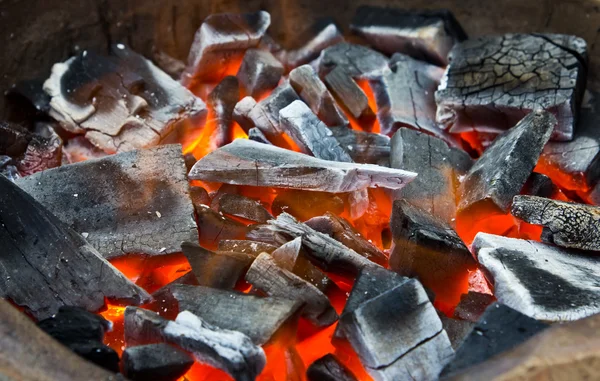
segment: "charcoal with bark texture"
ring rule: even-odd
[[[237,221],[216,212],[207,206],[201,205],[195,208],[197,217],[199,234],[199,241],[201,245],[211,249],[216,247],[221,240],[230,239],[243,239],[248,229],[247,226]]]
[[[339,317],[327,297],[315,286],[289,271],[278,266],[276,261],[269,254],[263,253],[258,256],[254,261],[246,274],[246,280],[259,290],[270,296],[287,298],[304,303],[302,314],[314,324],[320,327],[328,326],[336,322]]]
[[[181,242],[196,239],[198,232],[193,217],[193,209],[180,145],[165,145],[149,149],[126,152],[120,154],[52,169],[20,179],[17,184],[69,226],[81,234],[107,259],[129,253],[139,253],[151,255],[162,255],[179,252]]]
[[[567,321],[580,319],[600,312],[600,260],[592,253],[564,249],[537,242],[480,233],[475,237],[472,248],[488,279],[494,285],[494,294],[498,301],[527,315],[540,320],[551,321]]]
[[[339,67],[353,78],[367,79],[372,78],[376,78],[389,70],[388,65],[388,60],[386,56],[365,46],[343,42],[327,48],[320,53],[318,73],[320,77],[324,77],[335,68]]]
[[[587,65],[587,46],[583,39],[575,36],[554,34],[507,34],[480,37],[457,44],[450,53],[450,61],[436,95],[438,121],[450,128],[451,133],[475,130],[486,132],[500,132],[511,127],[532,110],[543,109],[555,115],[558,120],[552,136],[554,140],[572,140],[581,100],[585,88]]]
[[[245,240],[222,240],[219,242],[218,249],[219,251],[228,252],[235,252],[247,254],[255,257],[264,252],[269,253],[269,254],[276,250],[278,246],[276,246],[266,243],[257,241]]]
[[[278,215],[284,212],[292,215],[301,221],[305,221],[314,217],[330,212],[337,215],[343,213],[345,208],[345,203],[343,198],[338,195],[330,193],[322,192],[288,189],[286,190],[279,190],[271,206],[274,215]]]
[[[217,80],[223,77],[229,62],[242,58],[246,49],[257,47],[264,36],[271,22],[271,16],[266,11],[259,11],[254,13],[235,14],[231,13],[212,14],[206,18],[195,34],[194,39],[188,55],[188,65],[182,76],[182,81],[187,87],[197,82],[206,82]]]
[[[536,196],[518,195],[513,198],[512,214],[528,223],[543,226],[542,241],[554,244],[562,247],[592,251],[600,251],[600,208],[595,206],[554,200]]]
[[[233,116],[233,111],[240,98],[240,92],[238,79],[233,76],[226,76],[209,94],[207,100],[207,105],[210,111],[209,116],[211,119],[206,122],[215,126],[210,138],[210,144],[213,149],[217,148],[229,143],[233,140],[233,127],[234,123]]]
[[[348,112],[352,117],[358,121],[363,128],[372,124],[375,119],[375,114],[368,103],[369,101],[365,93],[359,85],[345,72],[343,68],[337,67],[324,77],[324,81],[328,88],[332,92],[336,99]]]
[[[265,144],[272,144],[264,134],[261,130],[255,127],[253,127],[248,130],[248,139]]]
[[[198,130],[207,112],[204,103],[187,89],[158,68],[153,63],[121,44],[112,46],[110,58],[85,51],[63,63],[54,64],[50,78],[44,84],[45,91],[52,97],[50,103],[50,115],[60,123],[61,127],[71,133],[84,135],[93,145],[109,154],[154,146],[181,133],[188,127]],[[180,123],[190,119],[194,123]]]
[[[129,379],[133,381],[141,381],[151,379],[157,381],[175,381],[185,374],[194,363],[193,357],[186,352],[173,346],[163,343],[158,343],[126,348],[123,353],[124,375]]]
[[[338,193],[362,190],[368,187],[381,187],[393,189],[399,189],[416,177],[416,173],[366,164],[334,162],[315,158],[288,150],[243,139],[238,139],[233,142],[207,155],[197,162],[190,172],[189,179],[227,183],[229,184],[291,188]]]
[[[23,307],[37,319],[44,319],[56,313],[60,307],[65,305],[82,307],[89,311],[97,311],[105,305],[105,298],[119,302],[137,305],[150,301],[150,297],[146,292],[131,282],[104,258],[78,234],[66,226],[34,199],[4,177],[0,176],[0,242],[3,249],[0,255],[0,295]]]
[[[370,6],[361,6],[357,10],[350,26],[351,30],[366,39],[374,48],[387,54],[391,54],[399,52],[406,54],[420,60],[424,60],[439,66],[446,66],[448,62],[448,54],[455,43],[467,39],[466,34],[452,13],[448,9],[424,10],[416,10],[389,8]]]
[[[482,362],[514,347],[547,328],[546,324],[531,318],[507,306],[495,303],[488,307],[471,332],[457,349],[455,358],[442,370],[441,377],[449,377],[454,373]]]
[[[553,182],[551,178],[541,173],[533,172],[529,177],[521,190],[521,194],[526,195],[545,197],[549,198],[560,190]]]
[[[354,162],[366,164],[373,164],[390,167],[390,138],[385,135],[354,130],[350,128],[342,127],[330,127],[330,130],[343,148],[350,156]]]
[[[286,243],[290,240],[287,236],[274,230],[267,224],[258,224],[250,227],[250,228],[246,235],[246,239],[267,244],[276,248]]]
[[[302,307],[302,302],[291,300],[286,297],[282,298],[274,297],[261,297],[235,291],[221,290],[200,286],[175,285],[164,289],[161,293],[156,295],[156,299],[168,305],[170,301],[175,301],[180,311],[187,310],[198,316],[208,323],[223,329],[238,331],[248,336],[256,345],[264,345],[286,322],[291,321],[295,315]]]
[[[357,381],[357,379],[351,371],[347,368],[332,354],[328,354],[314,361],[308,368],[306,374],[308,381]]]
[[[442,140],[432,136],[406,128],[401,128],[394,135],[391,141],[391,148],[390,161],[391,167],[415,171],[419,174],[415,180],[399,191],[394,192],[395,198],[401,198],[441,219],[446,223],[453,226],[456,215],[456,189],[459,183],[459,178],[465,175],[474,162],[466,152],[458,148],[450,147]]]
[[[514,127],[497,138],[492,144],[473,165],[462,181],[459,190],[461,196],[458,208],[458,213],[465,212],[470,209],[493,210],[508,212],[514,196],[519,194],[537,162],[542,149],[549,139],[557,119],[550,113],[543,111],[534,111],[529,114]]]
[[[188,311],[180,312],[174,322],[163,318],[151,311],[129,306],[125,310],[124,326],[126,347],[164,342],[176,345],[192,354],[197,361],[223,370],[233,377],[236,381],[253,381],[264,367],[266,362],[264,351],[253,343],[250,338],[240,332],[218,328],[210,324]]]
[[[260,202],[247,197],[235,194],[225,194],[219,198],[219,211],[222,213],[246,219],[255,222],[264,223],[273,217]]]
[[[468,293],[462,295],[459,303],[454,310],[454,316],[455,318],[473,322],[477,322],[488,306],[493,303],[495,299],[493,295],[473,291],[469,291]]]
[[[243,89],[245,94],[256,99],[261,99],[269,92],[275,88],[284,72],[284,66],[268,51],[256,49],[248,49],[245,54],[237,76]]]

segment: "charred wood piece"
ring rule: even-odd
[[[458,349],[467,336],[471,333],[475,325],[475,323],[469,321],[451,318],[447,317],[443,312],[438,311],[438,315],[442,321],[442,325],[447,334],[452,346],[454,350]]]
[[[332,354],[328,354],[314,361],[308,368],[306,374],[308,381],[357,381],[357,379],[351,371],[347,368]]]
[[[301,221],[305,221],[314,217],[322,215],[325,213],[330,212],[337,215],[343,213],[345,208],[345,203],[342,197],[331,193],[310,191],[296,190],[291,189],[287,190],[280,190],[272,203],[271,208],[274,214],[278,215],[284,212],[290,214]]]
[[[356,120],[362,125],[369,125],[373,123],[375,119],[375,114],[369,105],[367,96],[360,86],[340,67],[333,70],[325,76],[324,80],[328,88],[332,92],[336,99],[349,113]]]
[[[194,363],[193,357],[186,352],[173,346],[163,343],[159,343],[126,348],[123,353],[124,375],[129,379],[133,381],[141,381],[150,379],[158,381],[173,381],[184,375]]]
[[[192,354],[197,361],[204,363],[223,370],[229,374],[237,381],[253,381],[265,366],[266,358],[263,350],[251,342],[250,338],[240,332],[218,328],[210,324],[188,311],[180,312],[174,322],[166,320],[154,312],[134,307],[127,307],[125,311],[125,342],[127,346],[133,346],[165,342],[176,345]]]
[[[339,317],[327,297],[315,286],[289,271],[278,266],[276,261],[269,254],[263,253],[258,256],[254,261],[246,274],[246,280],[255,287],[269,296],[280,297],[302,302],[305,305],[301,313],[314,324],[320,327],[328,326],[336,322]]]
[[[528,195],[549,198],[559,191],[559,189],[553,182],[551,178],[541,173],[533,172],[529,177],[526,182],[521,191],[521,195]]]
[[[450,53],[450,62],[436,95],[438,121],[450,128],[450,132],[461,132],[475,130],[486,132],[500,132],[508,129],[532,110],[543,109],[555,115],[558,120],[552,135],[553,140],[567,141],[572,139],[581,99],[585,88],[587,65],[587,44],[582,38],[567,35],[551,34],[507,34],[496,36],[487,36],[468,40],[456,45]]]
[[[318,20],[306,31],[300,34],[303,38],[292,45],[295,47],[293,49],[281,52],[279,58],[285,63],[288,70],[307,64],[317,58],[324,49],[341,42],[344,40],[343,34],[333,20],[329,18],[323,18]]]
[[[210,111],[209,117],[213,117],[206,122],[214,125],[214,130],[210,138],[210,143],[215,149],[229,143],[233,140],[233,134],[232,130],[234,121],[233,118],[233,110],[240,99],[240,92],[238,79],[233,76],[227,76],[215,87],[208,96],[207,105]]]
[[[343,42],[327,48],[320,53],[319,64],[318,74],[323,79],[329,72],[338,67],[353,78],[358,79],[363,79],[376,78],[389,70],[388,65],[388,60],[386,56],[365,46]]]
[[[247,239],[252,241],[259,242],[272,246],[276,248],[290,241],[290,238],[274,230],[267,224],[258,224],[256,225],[252,225],[246,235]]]
[[[248,227],[241,223],[212,210],[210,207],[201,204],[200,207],[196,207],[196,212],[198,224],[199,236],[199,241],[202,246],[209,248],[215,248],[221,240],[232,239],[243,239],[248,231]],[[195,239],[187,239],[191,240]]]
[[[222,213],[246,219],[255,222],[264,223],[273,218],[273,217],[265,208],[261,203],[250,198],[235,194],[224,194],[219,199],[219,211]]]
[[[360,131],[354,130],[350,128],[342,127],[330,127],[330,130],[343,148],[350,156],[354,162],[365,164],[374,164],[387,167],[390,167],[390,138],[385,135]]]
[[[248,49],[245,54],[241,65],[237,75],[245,94],[256,99],[261,99],[278,85],[279,81],[284,73],[284,66],[268,51],[256,49]]]
[[[209,195],[207,191],[203,188],[198,186],[190,186],[190,196],[195,209],[201,208],[201,205],[205,205],[207,206],[211,204],[211,200]]]
[[[253,120],[253,116],[256,120],[256,115],[252,115],[252,111],[258,104],[255,99],[250,96],[246,96],[238,102],[234,108],[232,116],[235,121],[239,124],[242,129],[248,133],[252,129],[256,129],[262,132],[263,131],[255,127],[255,121]]]
[[[255,127],[253,127],[248,130],[248,139],[261,143],[266,144],[272,145],[272,144],[264,134],[261,130]]]
[[[416,177],[416,173],[377,166],[373,165],[335,162],[315,158],[288,150],[243,139],[238,139],[233,142],[207,155],[197,162],[190,172],[189,177],[193,179],[241,185],[263,186],[301,189],[337,193],[361,190],[370,187],[381,187],[393,189],[399,189]]]
[[[481,266],[485,270],[486,276],[494,285],[494,293],[499,302],[537,319],[547,321],[567,321],[580,319],[600,312],[600,263],[597,257],[580,251],[563,249],[537,242],[503,237],[483,233],[479,233],[473,243],[472,248]]]
[[[473,322],[477,322],[483,314],[489,305],[495,301],[494,295],[471,291],[470,291],[468,293],[462,295],[459,303],[454,310],[454,318],[460,319]]]
[[[247,254],[253,257],[257,256],[261,253],[265,252],[270,254],[277,249],[278,246],[271,245],[267,243],[257,241],[245,240],[221,240],[218,246],[218,250],[222,252],[234,252]]]

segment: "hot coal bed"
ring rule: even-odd
[[[0,307],[0,379],[5,380],[299,380],[594,380],[600,375],[600,215],[600,97],[586,85],[589,68],[587,43],[575,35],[523,33],[469,37],[449,10],[408,10],[366,6],[358,8],[346,35],[334,22],[321,20],[304,32],[293,48],[283,49],[270,34],[269,12],[212,14],[198,28],[186,64],[161,52],[149,60],[122,42],[114,41],[109,56],[87,49],[53,66],[49,77],[17,82],[6,95],[28,102],[36,110],[30,123],[1,122],[0,127]]]

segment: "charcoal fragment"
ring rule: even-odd
[[[269,92],[275,88],[284,72],[284,66],[269,52],[264,50],[254,49],[248,49],[244,55],[243,61],[237,74],[245,94],[257,99],[262,99]]]
[[[342,42],[327,48],[322,51],[319,60],[319,66],[318,73],[320,77],[324,77],[338,66],[354,79],[359,78],[363,79],[376,78],[389,70],[387,57],[382,54],[367,47],[350,43]]]
[[[234,252],[247,254],[253,257],[257,256],[261,253],[265,252],[270,254],[277,249],[277,246],[271,245],[267,243],[257,241],[245,240],[221,240],[218,246],[218,250],[224,252]]]
[[[248,230],[247,226],[233,219],[216,212],[207,206],[201,204],[196,210],[199,234],[199,243],[203,246],[212,249],[216,247],[221,240],[232,239],[243,239]]]
[[[367,126],[372,125],[375,120],[375,112],[371,109],[367,96],[360,86],[340,67],[338,67],[325,76],[324,81],[331,92],[332,92],[336,99],[363,128]]]
[[[454,316],[455,318],[473,322],[477,322],[488,306],[493,303],[495,299],[493,295],[470,291],[468,293],[462,295],[459,303],[454,310]]]
[[[342,127],[330,127],[330,130],[338,141],[343,149],[348,153],[354,162],[365,164],[373,164],[390,167],[390,138],[385,135],[354,130],[350,128]]]
[[[207,123],[214,126],[214,130],[210,137],[210,144],[213,149],[218,148],[233,141],[233,111],[240,98],[240,92],[238,79],[233,76],[227,76],[208,94],[207,105],[210,111]]]
[[[331,18],[320,18],[315,21],[307,30],[299,34],[299,40],[292,44],[292,48],[282,52],[279,56],[285,63],[288,70],[295,68],[308,63],[316,59],[323,50],[328,47],[336,44],[344,40],[343,35],[339,28]]]
[[[157,381],[173,381],[184,375],[193,364],[195,360],[188,353],[173,346],[163,343],[159,343],[126,348],[123,353],[124,375],[133,381],[141,381],[151,379]]]
[[[314,361],[307,369],[307,377],[308,381],[357,381],[357,378],[342,364],[339,361],[333,354],[328,354]]]
[[[235,194],[225,194],[219,198],[219,211],[225,214],[246,219],[255,222],[264,223],[273,217],[265,208],[261,203],[250,198]]]

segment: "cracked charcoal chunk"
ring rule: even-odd
[[[371,129],[376,117],[374,112],[371,108],[367,96],[360,86],[347,74],[344,71],[341,67],[337,67],[324,77],[325,83],[336,99],[359,124],[365,129]]]
[[[357,381],[357,379],[351,371],[347,368],[332,354],[328,354],[314,361],[308,368],[306,374],[308,381]]]
[[[105,298],[119,302],[138,305],[147,302],[151,299],[146,292],[131,282],[104,258],[79,235],[67,227],[39,203],[7,179],[0,175],[0,243],[3,248],[0,255],[0,295],[23,307],[37,319],[44,319],[58,312],[59,307],[66,305],[84,308],[89,311],[97,311],[105,305]]]
[[[499,36],[489,36],[471,39],[456,45],[450,53],[450,63],[436,94],[438,122],[450,127],[450,132],[460,132],[472,130],[498,132],[508,129],[532,110],[543,109],[555,115],[558,120],[552,136],[554,140],[572,140],[586,80],[587,62],[587,47],[584,40],[574,36],[554,34],[507,34]]]
[[[471,291],[467,292],[469,293],[461,295],[460,303],[456,307],[454,311],[454,318],[465,320],[473,322],[477,322],[488,306],[493,303],[495,299],[493,295]]]
[[[495,303],[488,307],[471,332],[457,349],[455,358],[442,371],[441,377],[451,377],[455,373],[474,365],[481,363],[499,354],[511,349],[547,328],[547,325],[520,313],[505,305]]]
[[[385,135],[354,130],[346,127],[330,127],[330,130],[341,146],[350,156],[354,162],[365,164],[374,164],[387,167],[390,167],[390,138]]]
[[[461,197],[458,207],[458,214],[470,210],[489,208],[504,212],[508,212],[514,196],[519,194],[536,164],[543,147],[550,138],[551,132],[556,123],[556,118],[546,111],[536,111],[529,114],[514,127],[497,138],[492,144],[473,165],[462,181],[459,190]]]
[[[235,194],[225,194],[220,197],[218,202],[219,206],[219,211],[222,213],[238,217],[244,218],[244,219],[256,222],[263,223],[273,218],[273,217],[260,202],[247,197]]]
[[[265,252],[269,254],[276,250],[278,246],[271,245],[266,243],[262,242],[247,240],[222,240],[219,242],[218,249],[219,251],[228,252],[234,252],[248,254],[254,257],[258,256],[261,253]]]
[[[199,236],[199,243],[204,247],[211,249],[215,249],[221,240],[234,239],[243,239],[249,228],[245,225],[233,219],[223,215],[213,210],[209,207],[205,205],[201,205],[195,208],[197,217]],[[187,241],[196,241],[198,238],[192,238]]]
[[[280,148],[259,143],[244,139],[238,139],[233,142],[205,156],[194,165],[189,175],[189,179],[219,182],[238,185],[264,186],[301,189],[336,193],[357,191],[370,187],[381,187],[393,189],[399,189],[416,177],[416,173],[366,164],[359,164],[328,161]]]
[[[330,72],[338,66],[353,78],[376,78],[389,70],[387,57],[382,54],[364,46],[342,42],[327,48],[321,52],[318,71],[319,77],[324,77]]]
[[[181,242],[197,239],[198,232],[193,216],[193,206],[190,198],[185,166],[180,145],[166,145],[144,150],[132,151],[48,170],[20,179],[17,184],[69,226],[80,233],[87,233],[87,241],[92,245],[107,259],[129,253],[140,253],[152,255],[162,255],[179,252]]]
[[[450,147],[442,140],[429,135],[405,128],[401,128],[394,135],[391,141],[391,147],[390,162],[392,167],[415,171],[419,173],[416,179],[401,190],[394,192],[395,198],[401,198],[422,209],[434,215],[446,223],[454,227],[456,215],[456,190],[460,177],[465,175],[472,165],[473,161],[468,154],[461,149]]]
[[[277,86],[281,77],[284,73],[284,66],[268,51],[256,49],[248,49],[245,54],[237,76],[246,95],[250,96],[256,99],[261,99]]]
[[[580,319],[600,312],[600,262],[596,256],[580,251],[563,249],[537,242],[503,237],[482,233],[478,233],[472,246],[473,250],[488,279],[493,283],[496,297],[498,301],[527,315],[540,320],[551,321],[567,321]]]
[[[592,251],[600,251],[600,208],[589,205],[558,201],[542,197],[517,195],[514,199],[511,212],[514,216],[523,220],[529,224],[543,225],[542,240],[562,247]]]
[[[169,135],[174,136],[181,133],[187,128],[186,123],[179,123],[188,120],[199,121],[193,126],[203,126],[202,121],[206,114],[206,108],[203,102],[184,87],[143,57],[120,44],[112,47],[112,56],[104,57],[86,51],[62,63],[54,64],[50,78],[44,83],[44,89],[52,98],[50,104],[51,109],[50,114],[68,132],[84,135],[93,145],[109,154],[154,146],[169,139]]]
[[[369,6],[362,6],[357,9],[351,24],[350,29],[367,40],[376,49],[390,55],[398,52],[406,54],[420,60],[424,60],[439,66],[446,66],[448,62],[448,54],[455,43],[467,39],[466,34],[452,13],[448,9],[425,10],[416,10],[389,8]]]
[[[254,13],[247,13],[239,14],[227,13],[213,14],[207,17],[195,34],[188,58],[188,66],[182,76],[183,85],[189,86],[197,82],[208,82],[221,79],[227,67],[227,63],[242,58],[246,49],[258,47],[271,22],[270,14],[262,10]]]
[[[266,144],[272,145],[272,144],[260,129],[253,127],[248,130],[248,139],[261,143]]]
[[[173,381],[178,379],[190,369],[194,362],[193,357],[186,352],[175,347],[164,343],[160,343],[126,348],[123,353],[124,373],[127,378],[133,381],[142,381],[151,379],[155,381]]]
[[[233,76],[227,76],[215,87],[208,96],[207,105],[211,112],[208,116],[212,118],[206,122],[214,125],[214,130],[209,139],[211,147],[217,148],[229,143],[233,140],[233,111],[240,98],[240,92],[238,79]]]
[[[134,307],[128,306],[125,310],[124,326],[126,347],[164,342],[176,345],[192,354],[197,361],[223,370],[233,377],[236,381],[253,381],[266,365],[266,357],[264,351],[253,343],[250,338],[240,332],[218,328],[206,322],[202,319],[188,311],[179,312],[175,321],[166,320],[154,312]]]

